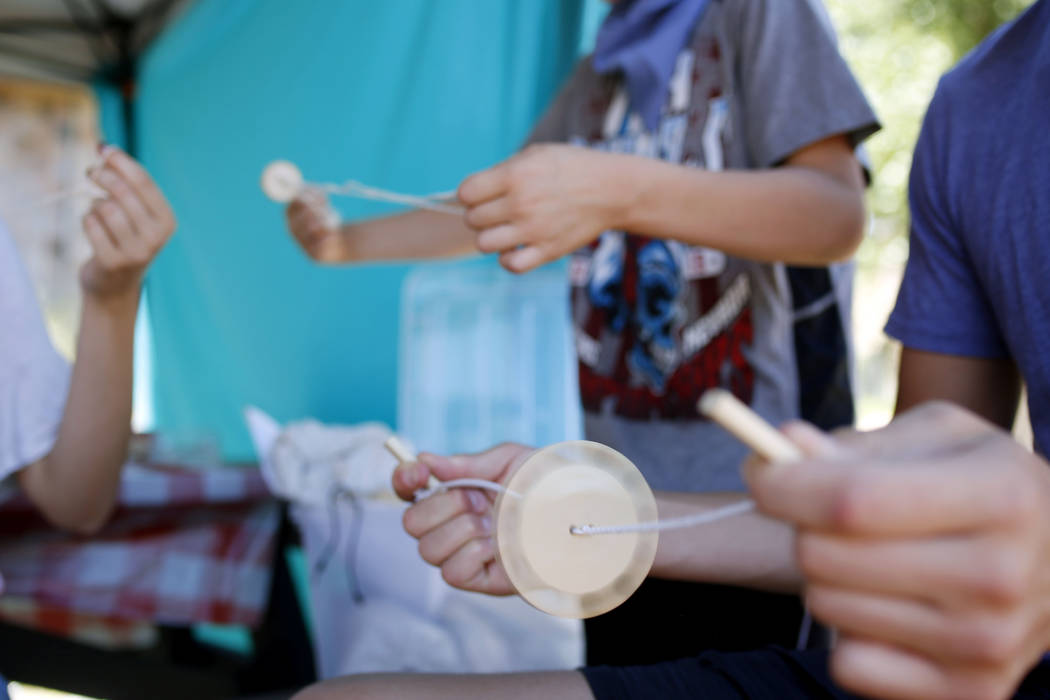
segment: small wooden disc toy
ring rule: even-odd
[[[595,523],[635,524],[656,521],[657,511],[654,495],[636,467],[618,451],[592,441],[562,442],[537,451],[515,471],[497,501],[495,511],[496,534],[500,560],[517,592],[534,607],[560,617],[585,618],[612,610],[632,595],[648,574],[657,552],[658,532],[629,532],[618,536],[591,537],[574,534],[573,527]]]
[[[286,160],[277,160],[269,164],[262,172],[260,184],[265,195],[270,199],[279,203],[289,203],[303,190],[305,183],[302,173],[296,165]]]

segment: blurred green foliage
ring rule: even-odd
[[[861,264],[898,267],[906,254],[907,203],[906,188],[912,153],[925,110],[935,90],[938,78],[988,34],[1031,4],[1034,0],[825,0],[840,34],[843,51],[862,82],[884,125],[884,130],[869,142],[869,149],[875,172],[875,183],[870,195],[869,205],[875,218],[875,226],[868,243],[861,251]]]
[[[892,7],[898,19],[908,22],[913,22],[948,41],[952,47],[955,58],[960,58],[1002,23],[1014,17],[1034,0],[903,0],[886,4]]]

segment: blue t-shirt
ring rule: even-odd
[[[942,79],[928,112],[915,155],[910,186],[912,222],[909,260],[895,309],[886,331],[908,347],[931,352],[982,358],[1012,358],[1025,378],[1037,451],[1046,456],[1050,450],[1050,0],[1039,0],[1026,13],[994,34]]]

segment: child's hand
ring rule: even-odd
[[[327,197],[324,193],[314,189],[307,189],[290,203],[285,212],[287,225],[294,238],[307,255],[317,262],[326,263],[344,262],[351,259],[352,254],[349,248],[348,239],[341,227],[338,217],[334,216]]]
[[[88,172],[89,178],[109,195],[95,202],[82,221],[84,231],[94,253],[81,269],[80,278],[85,295],[99,299],[134,295],[136,301],[145,271],[156,255],[163,247],[174,231],[176,224],[171,207],[148,173],[122,150],[106,145],[101,152],[102,162]]]
[[[491,493],[478,489],[454,488],[431,496],[409,507],[404,514],[403,523],[407,532],[419,540],[419,551],[424,560],[441,569],[443,578],[451,585],[466,590],[496,595],[508,595],[516,593],[497,558],[492,507],[494,499]],[[417,463],[399,465],[393,476],[393,486],[401,498],[411,501],[418,490],[426,487],[431,475],[443,481],[461,478],[477,478],[502,483],[535,450],[518,444],[503,444],[480,454],[445,457],[423,453]]]
[[[745,469],[757,503],[764,514],[790,522],[797,528],[797,559],[807,581],[806,601],[815,617],[839,630],[840,638],[832,654],[831,669],[836,682],[852,692],[887,698],[1007,698],[1050,646],[1050,470],[1045,462],[1016,443],[1012,437],[961,409],[945,404],[930,404],[904,414],[882,431],[829,438],[803,425],[784,429],[811,458],[768,468],[752,463]]]
[[[627,204],[626,199],[614,179],[625,166],[627,157],[566,145],[543,144],[530,146],[509,160],[466,179],[459,188],[458,197],[467,206],[466,223],[477,232],[477,248],[483,252],[499,252],[501,265],[513,272],[522,273],[559,258],[592,242],[604,231],[616,227]]]

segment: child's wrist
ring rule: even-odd
[[[605,230],[631,230],[633,213],[636,209],[644,178],[638,171],[639,167],[644,167],[644,161],[636,157],[619,155],[615,156],[618,162],[609,163],[612,167],[603,168],[599,180],[606,204],[604,225]]]
[[[338,235],[341,243],[340,248],[340,263],[349,263],[361,260],[362,251],[359,250],[364,242],[362,239],[365,235],[364,231],[357,228],[352,224],[341,222],[337,229]]]
[[[83,305],[85,310],[104,314],[109,316],[118,315],[127,315],[134,316],[137,312],[141,294],[141,282],[137,282],[118,289],[111,289],[104,291],[87,286],[83,287]]]

